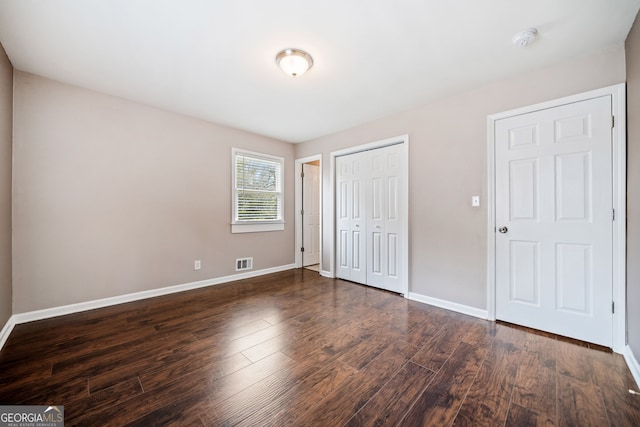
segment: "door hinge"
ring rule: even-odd
[[[301,247],[300,251],[303,252],[305,251],[305,248],[303,247]]]
[[[302,178],[304,178],[304,173],[305,172],[301,171],[300,176]]]
[[[302,215],[304,215],[304,210],[301,210],[300,213]]]
[[[615,116],[612,115],[611,118],[611,128],[613,129],[615,126]]]
[[[612,301],[612,313],[615,313],[615,303],[616,302]]]
[[[612,209],[612,221],[615,221],[615,209]]]

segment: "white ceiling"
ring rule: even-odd
[[[428,103],[436,99],[499,79],[613,46],[622,46],[640,6],[640,0],[321,0],[312,2],[297,0],[4,0],[0,1],[0,40],[15,68],[38,75],[286,141],[301,142],[338,131]],[[314,67],[302,77],[292,79],[275,66],[275,54],[287,47],[303,48],[314,57]],[[510,42],[515,33],[530,26],[539,29],[539,39],[527,48],[517,49]]]

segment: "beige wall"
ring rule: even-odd
[[[410,137],[410,292],[486,309],[486,115],[625,81],[624,48],[620,47],[472,90],[405,113],[295,146],[62,84],[17,71],[15,76],[14,141],[14,249],[13,264],[15,313],[46,308],[234,274],[233,263],[236,257],[253,256],[256,270],[293,263],[293,158],[323,153],[324,195],[329,194],[329,152],[408,133]],[[236,235],[230,234],[230,150],[232,146],[286,157],[286,231]],[[324,226],[324,259],[328,260],[329,227]],[[471,208],[470,197],[481,195],[482,208]],[[194,259],[202,259],[203,269],[193,271]],[[325,202],[325,219],[331,215]]]
[[[12,234],[11,206],[12,200],[11,192],[12,180],[12,119],[13,97],[13,68],[6,55],[4,50],[0,45],[0,330],[12,314],[12,252],[11,248]]]
[[[231,148],[236,147],[285,157],[285,165],[293,165],[293,145],[160,110],[17,71],[15,76],[14,143],[14,242],[13,246],[14,312],[18,313],[108,297],[235,274],[235,258],[253,256],[255,270],[294,263],[293,167],[285,167],[285,231],[261,233],[230,234],[231,207]],[[202,269],[194,272],[193,261],[202,260]]]
[[[636,357],[640,357],[640,262],[640,200],[640,23],[637,17],[626,41],[627,89],[627,185],[627,309],[628,343]]]
[[[408,133],[410,138],[410,242],[409,246],[410,292],[442,299],[486,310],[486,197],[487,115],[619,83],[625,81],[624,48],[620,46],[592,56],[571,61],[499,82],[433,103],[422,108],[400,114],[336,134],[298,145],[295,153],[297,158],[323,153],[323,194],[329,194],[329,152]],[[328,260],[329,239],[332,232],[325,222],[324,231],[324,260]],[[472,195],[480,195],[482,205],[479,209],[470,207]],[[332,215],[325,202],[324,219]]]

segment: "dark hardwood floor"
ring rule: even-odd
[[[386,292],[343,281],[323,278],[313,271],[301,269],[16,326],[0,355],[0,404],[53,404],[65,406],[66,425],[125,425],[360,426],[398,425],[413,426],[640,426],[640,396],[627,392],[637,387],[621,356],[586,345],[500,323],[490,322],[414,302]]]

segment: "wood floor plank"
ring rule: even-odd
[[[513,344],[496,339],[492,344],[482,365],[456,417],[454,426],[489,426],[502,425],[506,419],[516,377],[520,352]]]
[[[512,402],[517,405],[530,409],[551,419],[555,420],[557,412],[556,372],[554,368],[550,368],[544,365],[537,356],[530,353],[523,353],[517,375],[512,397]]]
[[[465,343],[460,343],[426,389],[418,399],[402,421],[402,425],[421,426],[451,425],[468,391],[471,386],[486,355],[486,349],[478,348]]]
[[[259,410],[288,391],[293,387],[319,371],[333,358],[321,349],[308,356],[305,360],[295,364],[292,369],[281,370],[245,389],[229,398],[211,405],[206,415],[208,425],[235,425]]]
[[[628,368],[622,356],[618,354],[608,354],[599,352],[598,354],[594,354],[593,369],[595,376],[596,383],[599,387],[605,403],[609,420],[612,426],[640,426],[640,396],[631,394],[627,390],[638,390],[638,386]]]
[[[95,322],[78,326],[70,327],[62,333],[55,333],[53,338],[48,338],[40,343],[43,347],[37,355],[30,352],[33,346],[33,341],[28,341],[21,345],[12,346],[16,354],[20,354],[22,356],[14,361],[18,364],[22,365],[33,359],[41,362],[54,363],[64,360],[64,354],[72,353],[78,356],[88,353],[120,345],[129,342],[134,342],[146,337],[152,337],[157,335],[154,327],[136,327],[128,325],[124,322]],[[113,334],[114,330],[118,330],[118,334]],[[3,362],[8,364],[9,360],[3,360]],[[33,338],[39,341],[41,339]]]
[[[235,340],[259,331],[269,328],[274,328],[271,324],[262,319],[258,319],[247,323],[243,323],[239,325],[230,326],[228,325],[220,327],[212,327],[209,325],[202,329],[193,332],[193,335],[198,339],[205,339],[214,336],[218,337],[222,339]]]
[[[401,368],[399,372],[345,424],[350,427],[363,426],[398,425],[421,393],[425,390],[435,373],[412,362],[408,362]]]
[[[232,339],[226,345],[226,350],[227,354],[240,353],[256,345],[285,334],[286,330],[276,325],[270,325],[270,326],[252,333]]]
[[[523,407],[516,404],[512,404],[509,410],[509,413],[504,427],[555,427],[556,423],[550,418],[544,415],[539,414],[529,409]]]
[[[310,335],[307,335],[300,339],[295,341],[282,350],[283,353],[295,360],[302,360],[309,354],[323,347],[329,348],[336,345],[349,346],[353,346],[360,339],[345,333],[344,330],[326,325],[317,332]]]
[[[285,333],[271,338],[246,349],[241,352],[245,357],[253,363],[276,352],[281,351],[286,348],[294,342],[295,338],[290,335]]]
[[[240,422],[237,426],[281,426],[288,425],[294,420],[297,414],[303,414],[311,410],[320,401],[336,391],[341,385],[352,378],[358,371],[340,361],[336,360],[310,376],[278,398],[272,400],[250,416]]]
[[[0,404],[64,404],[67,426],[226,425],[258,426],[413,425],[583,425],[640,426],[640,399],[626,391],[637,386],[621,355],[591,349],[588,344],[501,322],[489,322],[403,298],[395,294],[301,270],[292,270],[15,326],[0,354]]]
[[[11,335],[7,339],[5,346],[10,346],[13,348],[19,348],[26,344],[32,343],[34,339],[43,340],[47,337],[54,337],[55,330],[78,328],[85,328],[88,322],[87,321],[85,313],[75,313],[70,315],[18,324],[13,327]],[[12,355],[12,353],[3,353],[0,357],[2,359]]]
[[[414,362],[433,371],[438,371],[458,346],[467,332],[467,328],[455,321],[450,322],[443,326],[439,333],[426,343],[416,354],[413,359]],[[464,326],[470,326],[476,321],[468,321],[468,325]]]
[[[558,373],[572,378],[598,385],[604,385],[612,379],[612,373],[617,377],[623,377],[628,371],[627,367],[622,355],[616,354],[609,351],[594,351],[581,346],[559,341],[555,347]]]
[[[276,353],[255,363],[221,377],[218,372],[212,373],[208,366],[192,372],[186,375],[172,380],[141,395],[123,402],[117,405],[108,407],[97,413],[84,412],[72,405],[68,408],[71,424],[100,425],[102,418],[110,419],[121,418],[131,422],[148,417],[150,421],[161,419],[167,408],[176,407],[187,409],[194,405],[206,408],[209,402],[227,398],[241,391],[255,383],[279,370],[288,368],[293,365],[293,361],[281,353]],[[175,417],[181,416],[179,411],[175,410]],[[173,416],[169,413],[164,416]]]
[[[44,402],[72,402],[88,396],[89,394],[87,379],[83,377],[67,378],[69,377],[57,377],[37,380],[17,387],[0,387],[0,402],[10,402],[13,404],[22,404],[26,405],[37,404]]]
[[[158,388],[167,383],[199,371],[206,369],[208,378],[211,379],[221,378],[248,366],[252,363],[240,353],[237,353],[227,357],[222,357],[218,354],[196,357],[189,364],[182,361],[174,362],[154,370],[143,371],[139,375],[140,380],[144,389],[148,391]]]
[[[234,315],[234,306],[212,309],[209,307],[200,307],[196,304],[197,311],[184,316],[177,316],[173,318],[160,317],[151,323],[157,332],[166,332],[178,330],[184,333],[198,334],[204,337],[227,333],[231,332],[231,330],[238,331],[246,330],[250,333],[263,328],[265,322],[271,325],[263,319],[271,311],[258,308],[247,309],[243,311],[241,315]]]
[[[630,388],[634,390],[637,386],[626,365],[622,356],[608,351],[596,351],[567,342],[558,342],[556,347],[557,363],[557,369],[559,374],[598,386],[607,411],[608,417],[612,425],[629,426],[640,425],[640,398],[627,392]]]
[[[179,409],[175,407],[166,408],[153,412],[151,415],[127,424],[126,427],[172,426],[178,427],[187,426],[191,427],[198,426],[211,426],[203,419],[204,412],[198,408],[197,402],[192,405],[188,405],[183,408]]]
[[[411,359],[417,350],[414,346],[402,341],[396,341],[357,374],[334,393],[326,397],[315,406],[305,413],[290,420],[286,425],[340,425],[350,419],[369,399]]]
[[[362,324],[359,328],[366,335],[382,335],[380,334],[392,335],[395,337],[408,334],[411,330],[415,328],[416,324],[412,323],[410,319],[405,316],[401,316],[397,315],[397,312],[380,310],[376,308],[369,308],[369,313],[363,316],[370,317],[374,317],[371,315],[375,315],[377,325],[372,329],[373,325],[367,325],[362,321],[362,317],[356,320]]]
[[[558,426],[567,426],[600,427],[610,425],[602,396],[598,387],[593,384],[571,378],[564,375],[558,375],[558,382],[559,395]]]
[[[77,413],[86,413],[98,410],[105,407],[111,407],[140,395],[144,392],[138,378],[134,377],[120,383],[83,397],[84,398],[72,401],[73,411]],[[67,411],[68,403],[65,407],[65,414]]]
[[[77,357],[68,357],[61,361],[53,364],[52,375],[63,375],[68,372],[74,372],[88,377],[109,371],[114,365],[121,364],[132,363],[144,357],[148,354],[156,354],[162,352],[171,352],[173,348],[184,346],[195,341],[195,338],[189,335],[185,336],[173,336],[157,336],[153,339],[146,338],[141,338],[133,342],[124,343],[111,347],[85,353],[84,352]]]
[[[366,339],[360,339],[352,345],[350,351],[341,356],[340,360],[344,362],[358,370],[362,369],[378,356],[381,353],[394,341],[387,336],[372,336]]]
[[[418,325],[417,325],[403,336],[404,340],[416,346],[421,347],[437,335],[446,324],[451,321],[453,317],[445,312],[444,310],[434,310]]]
[[[483,320],[479,320],[470,326],[462,340],[469,344],[477,347],[490,346],[496,334],[496,324],[493,322]]]
[[[2,364],[2,375],[0,378],[0,397],[5,393],[11,393],[11,390],[20,387],[25,387],[30,383],[50,378],[52,374],[52,364],[46,361],[42,362],[23,363],[11,362],[7,364]]]
[[[136,376],[141,377],[146,374],[162,370],[168,370],[176,366],[182,366],[183,373],[192,371],[217,360],[223,360],[228,356],[223,348],[218,347],[209,342],[202,340],[194,340],[182,346],[176,346],[151,354],[143,354],[147,357],[139,357],[124,364],[120,364],[109,370],[89,377],[89,387],[94,392],[111,386],[119,382]],[[178,369],[174,374],[182,370]]]

